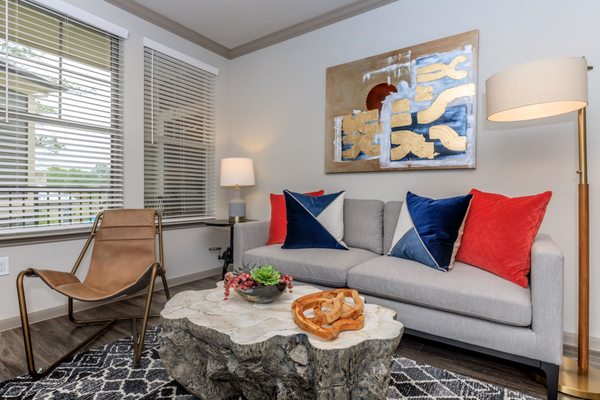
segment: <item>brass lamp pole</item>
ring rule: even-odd
[[[574,57],[562,57],[535,61],[510,68],[489,78],[486,83],[487,91],[487,120],[498,122],[521,121],[541,118],[578,111],[579,174],[578,195],[579,281],[578,286],[578,361],[563,356],[559,377],[559,390],[564,393],[583,398],[600,399],[600,370],[589,366],[589,189],[587,171],[586,109],[588,101],[587,71],[592,69],[584,58]]]

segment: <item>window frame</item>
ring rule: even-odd
[[[80,122],[45,116],[28,111],[10,121],[6,131],[8,135],[14,128],[12,125],[20,121],[27,124],[28,135],[31,135],[31,124],[48,122],[53,128],[62,124],[68,129],[76,129],[78,125],[91,132],[100,132],[106,129],[109,134],[108,157],[110,170],[107,184],[110,189],[107,193],[109,197],[117,195],[120,200],[117,208],[122,208],[125,203],[125,155],[124,150],[125,140],[123,111],[124,107],[124,40],[128,35],[128,31],[120,29],[115,25],[96,17],[93,22],[89,23],[66,13],[62,10],[47,5],[42,1],[23,1],[25,7],[32,7],[35,12],[56,19],[59,27],[58,46],[63,46],[62,41],[69,37],[63,32],[74,27],[99,32],[109,41],[106,61],[110,64],[108,70],[110,93],[109,127],[94,126],[93,122]],[[57,224],[38,225],[13,228],[0,228],[0,247],[26,244],[80,239],[88,235],[92,222],[73,223],[77,218],[84,219],[84,214],[78,217],[71,213],[71,218],[65,217]],[[29,182],[23,187],[33,193],[43,192],[45,188],[54,189],[52,183],[46,182],[37,189]],[[9,0],[3,0],[7,22],[0,21],[0,26],[9,22]],[[69,70],[60,66],[63,55],[59,55],[59,66],[54,71],[60,75]],[[62,95],[65,91],[61,88],[57,93],[59,110],[63,107]],[[69,11],[79,11],[80,16],[89,14],[70,5]],[[7,114],[19,112],[14,105],[5,110]],[[89,53],[91,63],[98,53]],[[99,27],[104,21],[110,29]],[[14,89],[9,85],[5,92],[9,92]],[[12,43],[9,36],[4,39],[8,43]],[[57,189],[64,189],[67,185],[59,185]],[[27,207],[35,209],[36,205],[31,205]],[[18,21],[11,22],[18,27]],[[5,33],[9,31],[7,24]],[[11,68],[7,63],[7,69]],[[44,52],[43,48],[38,50]]]
[[[154,97],[152,93],[148,97],[146,80],[150,78],[152,91],[155,87],[154,70],[148,71],[147,53],[151,52],[151,57],[156,53],[172,62],[178,63],[197,70],[201,70],[203,74],[210,74],[214,76],[210,96],[212,96],[210,106],[214,109],[208,120],[212,120],[212,141],[206,146],[211,153],[209,157],[212,161],[205,176],[206,182],[205,191],[211,198],[206,200],[205,207],[211,207],[209,215],[199,216],[169,216],[163,213],[163,218],[166,226],[177,227],[191,227],[204,225],[203,221],[212,220],[216,218],[216,131],[216,108],[217,102],[216,98],[218,69],[178,51],[147,38],[144,38],[144,142],[144,168],[147,162],[146,147],[148,143],[148,136],[156,137],[157,131],[156,127],[161,122],[154,114]],[[147,176],[144,172],[144,207],[150,206],[150,201],[147,197]],[[152,133],[147,132],[148,124],[147,119],[150,119]],[[152,68],[154,68],[154,59],[152,59]],[[173,113],[173,109],[164,112]],[[163,145],[168,141],[163,141],[159,144]],[[149,107],[150,115],[146,112]],[[148,100],[152,104],[147,104]],[[158,200],[154,199],[154,204]]]

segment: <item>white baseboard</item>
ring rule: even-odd
[[[174,287],[186,283],[220,274],[222,270],[221,266],[187,275],[172,278],[168,278],[169,287]],[[65,302],[65,305],[53,307],[29,313],[29,319],[30,323],[38,322],[65,315],[67,315],[67,307]],[[100,306],[106,304],[125,299],[126,298],[118,298],[118,299],[102,302],[91,303],[83,302],[75,302],[74,307],[74,311],[80,311]],[[0,332],[14,328],[21,327],[20,316],[0,320]],[[155,292],[163,289],[159,279],[155,287]],[[138,296],[141,292],[128,296],[129,297]]]
[[[568,346],[570,347],[577,348],[578,334],[569,332],[564,332],[563,336],[563,340],[564,346]],[[590,337],[589,342],[589,346],[590,350],[596,352],[600,352],[600,338],[596,337]]]

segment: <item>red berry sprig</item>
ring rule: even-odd
[[[245,272],[238,275],[227,274],[224,281],[224,290],[225,300],[229,299],[231,289],[248,289],[256,286],[256,282],[255,282],[250,274]]]
[[[285,284],[289,290],[291,292],[293,288],[293,277],[289,275],[286,274],[281,276],[280,281],[281,284]]]
[[[250,274],[245,272],[235,275],[230,272],[225,275],[224,284],[224,299],[229,301],[231,290],[239,289],[243,290],[248,289],[259,286],[261,286],[257,283],[256,283]],[[293,277],[290,275],[284,274],[286,275],[281,275],[279,283],[285,285],[290,292],[292,291],[293,287]]]

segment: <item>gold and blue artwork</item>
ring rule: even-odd
[[[478,31],[472,31],[450,37],[336,66],[327,69],[327,113],[326,172],[348,172],[448,168],[475,168]]]

